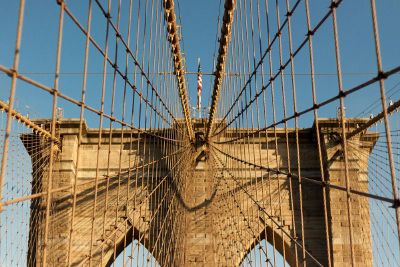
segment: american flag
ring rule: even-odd
[[[197,107],[200,111],[201,107],[201,99],[202,83],[202,76],[201,69],[200,60],[198,60],[198,69],[197,86]]]

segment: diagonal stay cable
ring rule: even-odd
[[[353,87],[338,94],[330,98],[319,103],[315,104],[310,107],[298,112],[293,113],[292,115],[282,119],[265,127],[257,129],[253,132],[247,133],[239,137],[233,139],[222,141],[216,142],[214,143],[221,144],[234,142],[253,135],[258,133],[272,128],[289,121],[295,118],[303,115],[314,110],[318,110],[318,109],[331,103],[337,100],[342,96],[346,96],[356,92],[366,87],[379,81],[383,77],[387,78],[395,74],[400,72],[400,66],[391,69],[385,72],[383,72],[365,82]]]
[[[261,206],[258,202],[240,183],[235,177],[228,169],[220,158],[216,155],[216,157],[219,161],[222,166],[224,167],[223,170],[227,172],[239,187],[242,190],[246,193],[251,200],[255,203],[259,210],[263,212],[277,227],[281,229],[282,233],[285,235],[298,246],[301,248],[303,248],[302,244],[299,242],[285,230],[284,230],[282,225],[271,215],[265,210],[265,208]],[[317,265],[322,266],[324,266],[306,249],[305,251],[308,255]]]
[[[299,176],[291,172],[287,172],[273,168],[268,167],[250,162],[233,156],[221,150],[215,146],[211,144],[211,146],[224,155],[234,160],[250,166],[256,168],[277,174],[285,175],[289,178],[293,178],[298,180]],[[350,188],[350,193],[361,196],[386,202],[395,205],[399,200],[394,201],[393,199],[386,197],[356,190]],[[309,177],[301,176],[303,181],[323,186],[324,187],[335,189],[342,191],[347,191],[346,187],[341,186],[332,184],[328,181],[320,181]]]
[[[122,126],[127,127],[131,129],[136,130],[139,132],[144,133],[157,138],[167,140],[173,140],[154,134],[154,133],[141,128],[136,127],[131,123],[124,122],[116,117],[103,112],[100,110],[86,104],[85,103],[84,108],[98,115],[102,115],[106,118],[118,123]],[[54,88],[47,86],[18,73],[16,73],[16,77],[20,80],[25,82],[51,94],[55,93],[54,92]],[[58,92],[58,97],[78,106],[83,105],[82,103],[66,95],[61,92]],[[167,120],[153,105],[149,104],[149,107],[153,110],[159,115],[162,120],[171,125]],[[0,64],[0,72],[4,72],[8,75],[12,75],[13,71],[10,69]],[[144,103],[151,103],[147,99],[143,98]],[[175,139],[174,142],[183,142],[185,141]],[[128,80],[126,84],[129,84]]]
[[[165,109],[172,119],[176,122],[177,120],[172,113],[171,108],[167,106],[166,101],[160,95],[157,89],[152,82],[144,70],[142,66],[122,36],[118,28],[114,24],[111,19],[110,15],[100,3],[97,0],[96,3],[99,7],[109,24],[113,29],[119,39],[124,46],[127,52],[132,58],[136,67],[138,68],[139,72],[146,81],[146,82],[159,100]],[[102,56],[105,56],[107,60],[112,67],[118,74],[118,75],[124,79],[127,83],[139,96],[148,105],[154,109],[148,99],[144,98],[144,96],[136,89],[138,89],[136,85],[129,81],[129,77],[120,70],[118,65],[114,63],[112,59],[110,59],[92,36],[89,36],[89,40]],[[79,21],[69,9],[65,3],[65,12],[82,33],[87,34],[86,30]],[[177,127],[181,128],[180,123]]]
[[[261,88],[260,92],[256,93],[253,99],[252,99],[236,114],[234,118],[217,132],[213,136],[220,134],[224,130],[230,126],[242,113],[246,111],[265,90],[270,87],[271,83],[280,75],[282,75],[283,71],[290,65],[292,58],[295,58],[307,43],[311,35],[314,35],[327,20],[331,16],[332,12],[331,6],[328,11],[317,24],[314,28],[307,33],[305,38],[285,63],[280,66],[278,71],[274,76],[270,78],[269,82]],[[301,1],[302,0],[298,0],[292,8],[291,11],[286,14],[286,19],[278,29],[273,38],[270,44],[266,49],[264,53],[246,82],[240,92],[223,118],[219,124],[216,128],[217,129],[227,117],[233,109],[233,108],[238,102],[243,93],[244,93],[250,84],[253,78],[257,73],[258,68],[262,65],[265,57],[268,53],[271,53],[271,49],[274,43],[279,37],[283,29],[287,24],[289,16],[292,16]],[[341,0],[336,3],[338,7],[343,0]]]
[[[11,116],[19,122],[20,122],[27,126],[27,127],[32,129],[32,131],[40,135],[40,136],[44,136],[47,139],[51,140],[52,138],[51,133],[38,125],[27,117],[24,116],[16,110],[14,109],[10,109],[9,105],[6,103],[0,100],[0,111],[5,111],[11,113]],[[60,143],[60,140],[56,137],[53,141],[58,144]]]
[[[227,117],[233,109],[238,102],[242,94],[243,94],[247,87],[251,82],[254,76],[260,74],[256,72],[260,66],[262,66],[265,58],[271,50],[276,40],[277,41],[280,34],[282,30],[288,22],[288,18],[286,18],[274,36],[258,62],[255,66],[254,70],[250,73],[248,79],[241,90],[224,116],[221,121],[216,128],[217,130],[221,125],[222,123]],[[297,1],[292,8],[291,11],[286,14],[287,17],[292,15],[298,6],[301,0],[297,0]],[[295,52],[293,55],[293,58],[297,54],[306,43],[308,39],[306,38]],[[260,93],[255,95],[256,99],[270,84],[272,80],[268,84],[262,87]],[[232,120],[229,125],[225,127],[217,133],[215,135],[219,134],[221,132],[231,124],[235,120]],[[277,75],[273,78],[274,79],[278,76],[281,71],[280,70]],[[290,61],[284,64],[284,66],[288,65]],[[240,114],[235,117],[236,119]],[[228,74],[231,76],[233,74]]]

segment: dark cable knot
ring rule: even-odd
[[[330,182],[328,181],[321,181],[322,186],[326,188],[329,188],[330,186]]]
[[[388,75],[384,72],[383,71],[379,71],[377,77],[379,80],[383,79],[387,79],[388,77]]]
[[[391,207],[396,209],[396,208],[400,207],[400,199],[395,199],[392,206]]]
[[[345,97],[347,95],[345,91],[340,91],[339,93],[339,97]]]
[[[293,15],[293,11],[289,11],[284,15],[287,17],[291,17]]]
[[[329,8],[332,9],[334,9],[338,7],[339,5],[339,3],[335,1],[332,1],[332,2]]]
[[[17,75],[18,73],[16,69],[15,68],[11,68],[10,71],[10,72],[9,76],[12,77],[13,75]]]
[[[105,15],[106,18],[111,19],[111,15],[108,11]]]
[[[314,31],[310,30],[307,32],[307,36],[309,37],[314,35]]]
[[[313,108],[314,110],[319,109],[320,106],[318,106],[320,105],[315,103],[313,106]]]

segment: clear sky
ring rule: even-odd
[[[375,57],[369,0],[344,0],[338,11],[338,23],[344,88],[349,89],[376,76],[377,71]],[[205,74],[213,72],[213,58],[216,45],[216,34],[221,30],[217,28],[217,20],[223,9],[223,1],[215,0],[181,0],[176,2],[176,11],[178,15],[178,22],[182,28],[182,47],[186,60],[187,71],[192,72],[197,71],[197,58],[201,58],[203,73],[203,106],[207,107],[211,94],[210,90],[213,82],[213,77]],[[23,30],[20,65],[21,73],[50,87],[53,85],[59,8],[55,0],[26,0],[25,19]],[[61,69],[60,91],[75,99],[79,99],[82,78],[84,43],[84,37],[75,26],[67,19],[65,25]],[[318,103],[337,94],[337,84],[332,33],[332,23],[330,18],[314,36],[314,53]],[[377,6],[383,65],[385,71],[400,65],[400,36],[399,32],[400,18],[400,0],[377,0]],[[0,65],[11,68],[13,58],[19,1],[9,0],[0,0],[0,56]],[[16,109],[33,117],[51,117],[51,95],[18,81],[16,100]],[[347,116],[362,116],[367,117],[380,111],[380,105],[375,105],[379,99],[378,85],[372,85],[345,99]],[[300,111],[311,106],[311,96],[308,57],[308,53],[300,53],[296,60],[296,78],[298,89],[298,101]],[[95,73],[88,79],[88,101],[98,105],[102,66],[100,57],[94,55],[89,58],[89,72]],[[304,14],[304,5],[302,2],[293,20],[293,29],[294,47],[296,49],[307,33]],[[312,27],[328,12],[329,0],[310,0]],[[395,74],[385,82],[389,98],[396,102],[400,97],[400,74]],[[101,45],[104,41],[104,20],[97,11],[93,18],[93,36]],[[72,0],[67,2],[73,12],[84,25],[88,1]],[[0,99],[6,101],[9,94],[10,78],[0,72]],[[79,109],[67,102],[60,100],[59,106],[64,108],[64,116],[70,118],[79,117]],[[187,75],[189,94],[192,106],[196,105],[196,75]],[[335,117],[338,101],[318,111],[321,117]],[[310,127],[312,123],[312,114],[306,114],[301,121],[301,127]],[[283,35],[285,61],[288,55],[286,31]],[[90,127],[97,127],[95,117],[86,117]],[[274,72],[278,70],[277,53],[273,53],[275,67]],[[276,23],[271,21],[272,34],[276,33]],[[282,109],[278,106],[278,119],[282,119]],[[127,7],[128,0],[122,0],[123,6]]]
[[[344,88],[348,89],[375,76],[376,66],[369,5],[369,1],[361,0],[359,1],[343,1],[338,11],[338,23],[344,79]],[[42,0],[40,1],[26,1],[25,21],[23,30],[20,66],[20,72],[29,74],[28,76],[49,86],[53,85],[54,72],[58,7],[53,0]],[[219,0],[191,1],[179,1],[179,11],[176,7],[182,26],[182,45],[186,59],[187,71],[197,71],[197,57],[201,58],[203,73],[213,73],[213,55],[216,44],[217,23],[220,7]],[[61,68],[60,90],[76,99],[80,99],[80,93],[83,64],[84,37],[68,19],[65,24]],[[337,93],[331,20],[328,20],[314,37],[314,51],[317,92],[319,102]],[[394,68],[400,57],[400,39],[398,33],[400,1],[395,0],[377,1],[377,7],[381,38],[381,44],[384,69]],[[8,67],[12,65],[18,6],[18,1],[1,0],[0,23],[5,26],[0,33],[0,64]],[[47,93],[37,92],[28,98],[32,88],[20,82],[17,92],[17,103],[20,109],[28,107],[33,115],[49,117],[51,101]],[[309,73],[308,58],[307,53],[301,53],[296,59],[296,67],[299,96],[299,110],[310,106],[309,76],[303,75]],[[346,104],[348,115],[354,116],[361,112],[366,103],[371,103],[378,98],[376,86],[371,86],[367,94],[357,94],[357,100]],[[306,33],[304,15],[304,5],[300,4],[298,15],[293,17],[293,30],[294,48],[303,40]],[[328,10],[329,0],[310,1],[312,25],[315,25]],[[94,8],[92,33],[95,39],[101,44],[104,40],[104,23]],[[84,26],[87,7],[86,1],[68,1],[69,6]],[[100,86],[101,74],[92,75],[88,82],[88,102],[92,96],[98,106],[98,91],[90,88]],[[213,77],[203,75],[203,106],[208,106]],[[187,75],[189,93],[192,105],[196,105],[196,75]],[[89,59],[88,72],[101,72],[101,59],[93,54]],[[8,95],[9,79],[4,75],[0,75],[0,98],[6,99]],[[79,116],[78,109],[70,109],[68,103],[60,100],[60,106],[65,108],[65,117],[75,117]],[[321,116],[334,116],[334,108],[330,107],[320,110]],[[387,80],[387,89],[392,87],[399,81],[398,74],[395,78]],[[284,55],[287,55],[287,41],[284,33],[283,38]],[[276,32],[276,23],[271,21],[271,36]],[[277,54],[273,53],[273,59],[277,61]],[[129,1],[122,1],[124,7]],[[275,73],[278,66],[276,61]]]

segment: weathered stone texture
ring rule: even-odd
[[[68,120],[61,123],[59,133],[62,141],[53,172],[53,188],[69,188],[52,194],[48,249],[48,263],[52,266],[66,266],[73,208],[75,202],[71,250],[71,262],[74,267],[83,262],[87,265],[89,254],[93,255],[92,262],[94,266],[110,264],[116,255],[135,238],[151,251],[158,262],[163,262],[173,255],[178,255],[172,262],[180,266],[226,266],[239,265],[245,256],[260,240],[265,238],[283,254],[291,265],[295,267],[296,257],[301,264],[303,252],[282,232],[284,231],[293,236],[296,229],[299,244],[303,235],[307,250],[325,266],[328,262],[326,230],[330,236],[332,262],[334,266],[347,266],[351,263],[349,232],[345,191],[327,188],[328,229],[325,228],[323,195],[321,186],[302,180],[302,200],[304,220],[304,234],[301,227],[299,183],[293,176],[291,183],[293,194],[289,192],[290,184],[287,176],[269,173],[264,170],[252,170],[242,163],[230,159],[225,167],[217,159],[224,156],[216,151],[213,157],[199,149],[196,163],[187,177],[182,178],[178,198],[172,198],[171,185],[166,176],[170,167],[166,161],[165,166],[157,166],[157,172],[145,167],[135,170],[129,168],[162,158],[163,147],[150,138],[140,140],[140,147],[146,146],[146,151],[138,150],[137,132],[132,143],[129,134],[124,135],[121,145],[121,130],[114,130],[112,141],[108,132],[103,132],[98,151],[99,136],[96,129],[84,129],[80,147],[78,143],[77,121]],[[216,145],[218,149],[247,161],[269,167],[287,173],[289,169],[295,175],[321,181],[321,176],[315,128],[299,130],[300,166],[297,161],[295,132],[290,129],[288,149],[283,129],[277,129],[277,147],[273,132],[251,137],[246,144]],[[320,120],[322,159],[325,178],[331,183],[345,187],[344,162],[337,120]],[[372,266],[372,254],[368,198],[351,195],[351,210],[356,264],[362,266]],[[367,170],[368,156],[377,138],[377,134],[365,133],[352,139],[348,146],[350,186],[360,191],[368,192],[368,175]],[[32,203],[32,214],[35,218],[30,225],[31,246],[29,250],[30,266],[40,266],[43,241],[43,212],[46,202]],[[159,205],[164,196],[170,197],[171,202],[163,202],[176,208],[173,224],[166,226],[162,224],[169,207]],[[34,191],[46,190],[48,170],[37,170],[33,180],[39,185]],[[34,155],[32,148],[27,147],[34,164],[41,158]],[[349,123],[348,130],[364,122],[361,120],[354,120]],[[72,198],[75,178],[77,178],[76,199]],[[315,265],[308,255],[305,259],[309,267]],[[98,179],[98,188],[95,196],[94,179]],[[96,203],[95,220],[92,220],[95,199]],[[180,244],[170,244],[171,240],[180,240]],[[256,199],[260,206],[256,205],[252,199]],[[295,204],[292,211],[291,201]],[[282,230],[276,224],[283,225]]]

